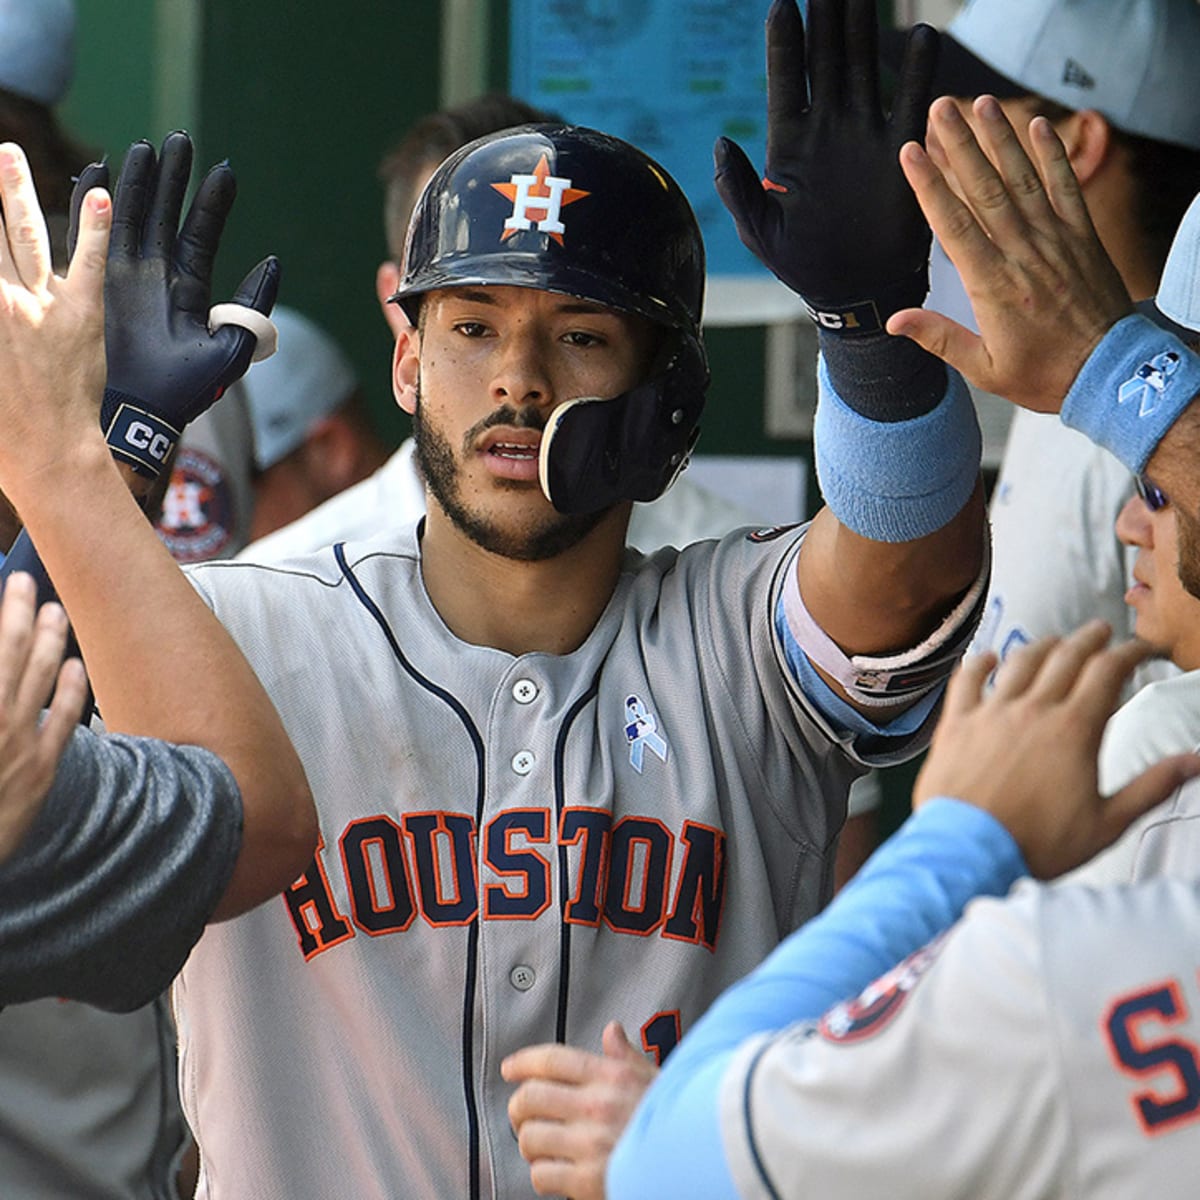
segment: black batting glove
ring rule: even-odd
[[[735,221],[741,241],[782,281],[800,295],[820,328],[842,335],[878,334],[893,311],[922,305],[927,292],[931,232],[898,165],[898,151],[907,140],[923,140],[938,46],[938,33],[920,24],[910,34],[891,115],[884,113],[880,94],[876,0],[809,0],[807,37],[797,0],[774,0],[766,21],[768,102],[766,175],[762,182],[742,149],[728,138],[719,138],[714,149],[716,190]]]
[[[128,151],[113,194],[113,220],[104,293],[107,376],[101,419],[112,453],[143,475],[157,477],[187,423],[205,410],[249,367],[256,343],[255,335],[240,326],[226,325],[209,333],[213,265],[221,234],[236,193],[235,175],[226,163],[213,167],[201,182],[180,226],[180,217],[192,167],[193,145],[186,132],[169,133],[158,155],[148,141],[135,142]],[[233,300],[266,316],[274,305],[279,283],[279,260],[269,255],[245,276]],[[73,253],[82,198],[92,186],[108,187],[108,166],[94,163],[82,172],[72,196],[68,243]]]

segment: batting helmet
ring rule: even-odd
[[[394,297],[415,324],[422,295],[436,289],[485,285],[511,285],[570,295],[647,318],[669,331],[648,381],[615,398],[575,398],[557,407],[549,418],[541,446],[540,474],[543,491],[560,512],[593,512],[622,499],[651,500],[662,494],[683,467],[695,442],[709,374],[699,330],[705,275],[703,242],[690,204],[668,173],[635,147],[612,136],[581,127],[531,124],[484,137],[457,150],[435,171],[418,202],[409,226],[404,277]]]

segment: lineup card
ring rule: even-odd
[[[764,31],[766,0],[624,0],[510,0],[510,92],[573,123],[590,126],[625,139],[662,163],[680,184],[696,212],[705,239],[709,275],[772,278],[742,244],[712,184],[712,144],[722,134],[739,142],[760,170],[765,158],[766,121]]]

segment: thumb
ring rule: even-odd
[[[279,260],[275,255],[269,255],[257,264],[243,279],[236,290],[233,301],[256,310],[265,315],[270,315],[277,297],[280,283],[281,267]]]
[[[714,185],[722,202],[733,218],[742,242],[756,255],[763,258],[763,248],[759,233],[767,200],[762,182],[746,154],[738,144],[727,138],[719,137],[714,145]]]
[[[895,313],[887,320],[886,328],[888,333],[909,338],[974,382],[987,386],[980,378],[984,352],[982,339],[964,326],[941,314],[927,309],[909,308]]]
[[[1187,781],[1200,775],[1200,754],[1185,754],[1164,759],[1149,768],[1108,799],[1104,805],[1101,832],[1106,839],[1104,846],[1112,843],[1133,821],[1165,800]]]
[[[604,1028],[602,1036],[602,1048],[605,1056],[612,1059],[628,1059],[641,1056],[639,1051],[630,1042],[621,1023],[615,1020],[609,1022]]]

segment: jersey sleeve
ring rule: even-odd
[[[720,1098],[721,1128],[733,1178],[744,1197],[891,1196],[899,1178],[918,1179],[922,1200],[1025,1200],[1059,1194],[1071,1127],[1049,1015],[1036,904],[1028,898],[1020,903],[976,902],[960,925],[937,944],[916,953],[853,1001],[837,1006],[823,1017],[753,1041],[739,1050],[723,1080]]]
[[[931,801],[870,859],[826,912],[789,937],[761,966],[722,995],[669,1059],[620,1142],[609,1167],[609,1197],[618,1200],[673,1194],[672,1183],[690,1197],[736,1196],[730,1171],[740,1163],[736,1154],[722,1150],[719,1120],[722,1079],[731,1060],[748,1038],[816,1017],[860,989],[950,925],[973,895],[1004,893],[1025,868],[1010,835],[991,816],[955,800]]]
[[[223,761],[206,750],[111,734],[100,735],[81,728],[75,732],[36,820],[18,849],[0,868],[0,1005],[49,996],[77,999],[114,1011],[133,1010],[163,990],[181,967],[229,882],[241,844],[242,808],[236,781]]]

